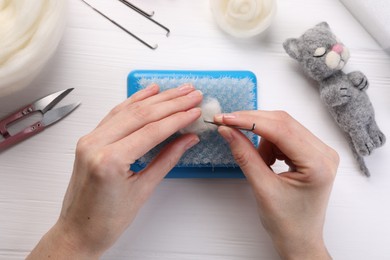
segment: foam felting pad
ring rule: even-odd
[[[223,113],[227,113],[244,110],[257,110],[257,80],[255,75],[249,71],[177,71],[143,70],[137,70],[131,72],[128,77],[128,96],[129,96],[153,83],[159,85],[161,91],[177,87],[186,83],[192,83],[196,89],[201,90],[205,98],[214,98],[219,101]],[[224,139],[216,131],[202,133],[199,136],[201,142],[185,153],[177,165],[167,176],[167,178],[243,178],[242,172],[235,162],[228,145]],[[132,170],[137,172],[143,169],[160,151],[165,145],[177,137],[178,133],[172,136],[139,159],[131,167]],[[254,145],[257,145],[258,139],[256,135],[251,132],[244,132]]]

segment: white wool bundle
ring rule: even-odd
[[[255,36],[266,30],[270,25],[276,13],[277,5],[276,0],[210,0],[211,8],[212,12],[217,23],[224,31],[235,37],[244,38]]]
[[[0,0],[0,96],[8,94],[21,89],[29,84],[39,73],[56,49],[63,33],[65,25],[66,0]]]
[[[202,111],[202,115],[193,123],[185,128],[181,129],[179,132],[183,134],[187,133],[191,133],[200,134],[204,132],[211,131],[215,131],[217,128],[217,126],[213,124],[203,122],[206,121],[204,120],[213,122],[214,120],[214,115],[222,113],[221,112],[221,107],[219,102],[217,99],[209,97],[204,100],[203,101],[200,106],[200,107]]]

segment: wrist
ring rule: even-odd
[[[282,259],[287,260],[297,260],[295,259],[304,260],[312,260],[310,259],[327,260],[332,259],[322,239],[314,242],[308,243],[302,241],[299,243],[294,242],[290,243],[291,242],[284,243],[280,242],[278,243],[274,243],[276,249]]]
[[[44,259],[48,258],[55,259],[98,259],[102,255],[98,252],[92,252],[83,246],[82,241],[74,238],[72,234],[62,227],[57,223],[45,234],[34,249],[27,258],[27,260],[36,259]]]

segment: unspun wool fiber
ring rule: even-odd
[[[221,108],[219,102],[216,98],[210,98],[210,97],[206,99],[201,103],[200,107],[202,111],[202,115],[192,124],[187,127],[180,130],[179,132],[183,134],[190,133],[198,134],[198,135],[208,131],[215,131],[217,130],[217,126],[213,124],[207,123],[205,121],[213,122],[214,115],[222,113],[221,112]]]

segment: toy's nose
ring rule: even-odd
[[[332,47],[332,51],[336,52],[336,53],[340,54],[342,53],[344,49],[342,44],[336,43],[338,44],[336,44]]]

